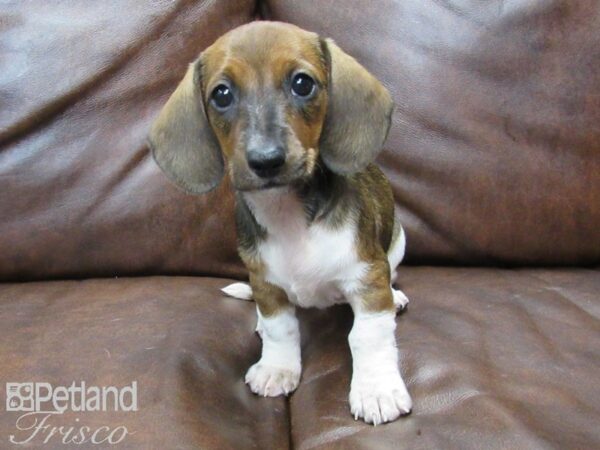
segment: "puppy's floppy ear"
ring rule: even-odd
[[[328,107],[320,141],[320,151],[322,159],[329,168],[337,173],[348,174],[362,170],[374,159],[382,148],[390,127],[393,108],[393,102],[389,93],[383,85],[353,58],[344,52],[331,39],[321,40],[321,49],[328,63],[329,73]]]
[[[204,193],[213,189],[218,185],[223,175],[223,159],[218,142],[208,122],[202,96],[201,79],[201,61],[200,59],[189,66],[185,76],[167,102],[152,127],[149,136],[149,144],[155,161],[168,177],[180,187],[191,193],[198,194]]]

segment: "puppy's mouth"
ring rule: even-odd
[[[266,182],[265,185],[258,189],[262,190],[280,187],[285,186],[290,183],[282,183],[274,180],[270,180]]]
[[[266,180],[260,184],[254,184],[254,183],[241,186],[235,186],[238,191],[246,192],[261,191],[288,186],[296,181],[294,180],[288,180],[284,181],[275,179]]]
[[[309,175],[302,167],[301,170],[295,170],[290,173],[281,174],[281,175],[270,178],[261,179],[257,177],[253,177],[245,182],[235,186],[238,191],[259,191],[266,190],[294,185],[305,180]]]

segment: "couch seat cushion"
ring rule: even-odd
[[[303,315],[305,341],[303,378],[290,403],[292,442],[297,449],[345,449],[395,448],[418,449],[583,449],[600,448],[600,301],[600,270],[515,270],[444,268],[401,268],[399,283],[411,301],[406,312],[398,317],[397,337],[403,376],[413,397],[414,409],[411,415],[396,422],[374,428],[351,418],[347,402],[351,369],[351,360],[346,338],[351,326],[351,311],[345,307]]]
[[[150,449],[215,449],[286,448],[289,435],[287,405],[284,399],[263,399],[252,394],[243,383],[243,374],[260,353],[260,341],[254,334],[255,308],[254,303],[222,297],[219,290],[228,281],[208,278],[155,277],[141,278],[11,284],[0,285],[0,388],[4,391],[6,382],[48,382],[55,386],[66,386],[83,381],[89,386],[126,386],[137,380],[138,412],[66,412],[49,420],[55,426],[88,426],[94,430],[102,426],[126,426],[131,433],[115,448]],[[0,416],[0,447],[5,448],[11,434],[22,441],[32,432],[18,432],[15,421],[24,413],[4,411]],[[46,448],[65,448],[58,438],[52,438]],[[34,448],[43,448],[37,436],[32,442]],[[82,448],[107,448],[89,443]]]
[[[126,427],[131,431],[120,448],[242,449],[249,448],[461,448],[600,448],[600,390],[597,383],[600,366],[600,270],[512,270],[414,267],[400,270],[400,284],[411,300],[407,313],[399,316],[397,334],[401,358],[401,370],[415,401],[412,416],[375,428],[353,420],[346,404],[352,366],[347,340],[353,316],[346,306],[301,312],[304,370],[300,386],[290,400],[257,398],[243,385],[243,374],[260,354],[260,341],[253,331],[255,323],[254,303],[225,298],[218,290],[230,280],[206,278],[165,277],[9,284],[0,285],[0,389],[5,390],[5,382],[50,382],[54,387],[84,380],[88,385],[120,387],[138,381],[138,412],[68,412],[50,418],[54,426]],[[10,435],[23,438],[15,423],[21,412],[3,412],[0,421],[0,438],[7,444]],[[47,448],[63,448],[55,438]]]

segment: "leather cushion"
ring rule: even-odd
[[[163,2],[116,1],[44,3],[15,2],[0,7],[0,48],[5,61],[0,77],[0,279],[33,279],[105,276],[148,273],[192,273],[242,276],[244,272],[236,252],[232,197],[225,185],[217,192],[204,196],[187,195],[173,186],[154,163],[145,144],[150,125],[185,72],[187,66],[208,45],[225,32],[254,18],[254,2],[247,0]]]
[[[305,310],[300,313],[304,372],[298,389],[289,400],[258,398],[242,382],[246,370],[260,355],[260,339],[254,334],[255,304],[223,297],[218,289],[229,280],[171,277],[13,284],[0,285],[0,390],[10,381],[46,381],[56,384],[69,384],[74,380],[83,380],[90,385],[123,385],[138,380],[139,406],[138,413],[86,413],[57,417],[53,422],[64,426],[79,416],[82,424],[117,426],[123,424],[136,431],[125,448],[288,448],[288,438],[293,448],[446,448],[450,449],[553,448],[599,448],[600,392],[597,381],[600,341],[599,270],[517,270],[430,268],[402,268],[399,283],[411,300],[406,313],[398,317],[397,335],[402,373],[415,402],[413,414],[396,422],[375,428],[352,419],[347,402],[351,371],[347,336],[352,324],[352,313],[346,305],[324,310]],[[15,432],[16,412],[0,414],[0,434],[6,438]]]
[[[149,278],[52,282],[0,285],[1,361],[0,388],[5,399],[5,382],[47,382],[55,386],[70,386],[72,382],[85,382],[87,386],[125,386],[137,381],[139,411],[135,412],[69,412],[50,418],[52,426],[88,426],[92,428],[125,426],[134,434],[127,436],[120,447],[137,449],[164,448],[198,449],[284,448],[288,442],[289,431],[286,399],[264,399],[253,395],[243,382],[244,372],[260,355],[260,340],[253,334],[256,321],[255,305],[250,302],[223,298],[219,291],[228,281],[204,278],[155,277]],[[16,430],[15,423],[21,412],[7,412],[3,409],[0,419],[0,433],[5,444],[12,433],[20,441],[32,433]],[[53,437],[47,448],[60,448],[63,444]],[[42,447],[37,436],[33,441],[34,447]],[[99,447],[88,442],[84,448]]]
[[[315,313],[308,311],[302,315],[304,329],[304,369],[301,383],[290,403],[292,438],[295,448],[328,449],[369,449],[388,448],[476,450],[481,449],[599,448],[600,432],[597,424],[600,419],[600,390],[597,385],[600,356],[600,306],[597,300],[600,284],[600,270],[522,270],[425,268],[400,269],[400,285],[410,300],[407,311],[398,317],[396,333],[402,374],[413,399],[413,414],[393,423],[374,428],[351,418],[347,401],[352,363],[346,337],[351,327],[351,311],[345,307]]]
[[[600,102],[600,77],[596,68],[600,60],[600,14],[593,0],[486,2],[387,1],[330,3],[277,0],[262,4],[265,17],[289,21],[332,37],[389,86],[397,105],[386,150],[378,160],[393,183],[398,208],[408,234],[408,263],[529,264],[592,264],[600,261]],[[0,74],[0,280],[155,274],[197,274],[242,277],[246,274],[236,254],[232,195],[226,184],[206,196],[187,196],[170,184],[151,159],[144,143],[150,124],[185,71],[186,64],[223,32],[255,18],[255,2],[240,1],[129,2],[72,2],[47,7],[19,1],[1,8],[0,48],[10,64]]]
[[[600,70],[600,11],[595,0],[564,0],[533,2],[529,0],[474,2],[461,0],[351,1],[340,2],[267,0],[264,13],[271,19],[287,21],[332,38],[376,75],[391,90],[396,107],[386,149],[378,160],[393,184],[400,215],[408,233],[408,262],[422,263],[443,262],[478,264],[579,264],[600,262]]]

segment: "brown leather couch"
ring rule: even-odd
[[[81,0],[68,2],[4,2],[0,8],[0,389],[7,398],[6,382],[47,382],[61,386],[81,381],[98,386],[122,386],[138,381],[138,412],[69,412],[51,417],[52,426],[125,427],[131,432],[117,447],[139,449],[419,448],[424,449],[600,449],[600,26],[598,0],[466,0],[214,1]],[[260,355],[253,303],[224,298],[218,288],[246,276],[235,250],[232,195],[227,182],[209,196],[188,196],[170,184],[152,160],[144,143],[150,124],[194,57],[226,30],[258,18],[287,21],[332,37],[389,87],[397,104],[389,139],[378,161],[392,182],[398,208],[408,235],[408,258],[400,273],[400,285],[411,299],[407,313],[397,317],[402,372],[414,399],[413,414],[378,428],[353,421],[346,403],[352,365],[346,338],[353,318],[347,306],[301,312],[304,370],[300,386],[290,398],[259,399],[242,383],[244,372]],[[18,448],[8,438],[23,439],[32,432],[16,428],[21,413],[1,409],[0,448]],[[45,431],[30,442],[30,448],[65,448],[55,435],[44,445]],[[89,442],[76,447],[102,448]]]

